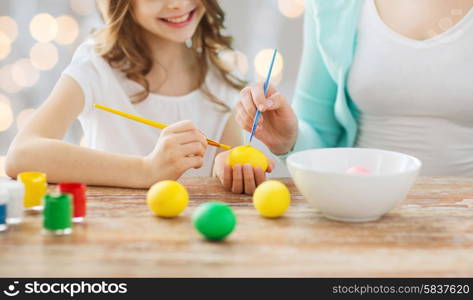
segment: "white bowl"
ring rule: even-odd
[[[371,221],[376,220],[401,203],[406,197],[416,179],[422,164],[417,158],[405,154],[383,150],[356,148],[324,148],[304,151],[292,154],[287,158],[287,164],[291,175],[297,187],[304,197],[327,217],[338,221],[355,222]],[[347,170],[354,166],[360,166],[370,170],[371,174],[348,174]]]

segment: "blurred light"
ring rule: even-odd
[[[42,70],[49,70],[53,68],[57,64],[58,60],[58,50],[53,44],[49,43],[36,43],[32,48],[30,52],[30,56],[31,62],[37,69]]]
[[[223,52],[220,57],[223,62],[232,70],[236,69],[242,74],[240,75],[244,75],[248,72],[249,66],[248,60],[247,56],[243,53],[237,50],[231,51],[233,50],[229,50]]]
[[[78,14],[84,16],[89,15],[95,12],[96,8],[94,0],[70,0],[70,5],[73,10]]]
[[[274,49],[264,49],[259,52],[255,58],[255,68],[256,74],[259,80],[264,80],[267,75],[271,61],[273,55]],[[284,67],[284,63],[283,58],[280,52],[278,52],[275,61],[272,72],[271,79],[271,83],[276,85],[278,77],[282,79],[282,72]]]
[[[18,33],[18,26],[15,20],[8,16],[1,16],[0,19],[0,32],[2,32],[9,38],[10,42],[11,43],[12,43],[16,40]]]
[[[0,31],[0,60],[7,58],[11,51],[11,43],[9,37],[4,33]]]
[[[0,94],[0,132],[5,131],[10,128],[13,122],[13,113],[11,108],[10,101],[4,95]]]
[[[12,65],[8,64],[0,68],[0,79],[1,77],[0,84],[0,89],[4,90],[6,92],[11,93],[15,93],[19,92],[22,88],[23,87],[18,86],[13,80],[11,71]]]
[[[83,137],[80,139],[79,145],[83,147],[87,147],[85,136],[81,136]]]
[[[20,130],[28,123],[32,116],[35,111],[36,110],[31,108],[29,109],[25,109],[20,112],[17,117],[16,123],[18,130]]]
[[[62,45],[68,45],[73,43],[77,38],[79,34],[79,26],[77,22],[74,18],[70,16],[64,15],[56,18],[58,25],[58,31],[57,35],[55,39],[56,42]]]
[[[48,42],[53,40],[56,38],[58,31],[58,24],[55,18],[48,14],[44,13],[35,16],[30,23],[30,31],[33,38],[40,42]]]
[[[273,77],[272,75],[271,79],[270,84],[274,86],[278,86],[282,80],[283,76],[283,73],[279,73],[279,74]],[[265,77],[259,76],[257,76],[258,81],[262,82],[266,79],[266,75]]]
[[[289,18],[296,18],[301,16],[304,12],[304,0],[278,0],[278,6],[281,13],[285,16]]]
[[[6,157],[4,156],[0,156],[0,177],[6,177],[7,175],[5,169],[5,165]]]
[[[38,70],[36,69],[28,58],[22,58],[14,63],[11,69],[11,73],[13,80],[18,86],[25,87],[30,87],[37,83],[40,75]]]

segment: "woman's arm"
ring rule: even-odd
[[[154,151],[146,157],[141,157],[111,153],[85,148],[62,141],[68,129],[83,109],[85,101],[82,90],[77,82],[68,76],[63,76],[58,82],[47,101],[39,108],[30,121],[18,134],[10,147],[6,161],[6,171],[9,176],[15,178],[20,172],[29,171],[39,171],[47,174],[49,182],[75,181],[93,185],[98,185],[145,188],[162,179],[177,179],[181,173],[190,168],[197,168],[201,166],[206,147],[205,137],[201,135],[190,121],[184,121],[170,126],[164,130]]]
[[[335,82],[328,71],[318,44],[318,38],[317,25],[315,21],[315,15],[314,0],[306,1],[307,5],[304,23],[304,39],[303,54],[294,98],[292,106],[299,120],[299,125],[298,138],[294,150],[302,150],[314,148],[331,147],[335,147],[342,132],[342,128],[335,117],[335,103],[337,91],[337,86]]]

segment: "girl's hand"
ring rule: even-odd
[[[192,121],[181,121],[168,127],[163,130],[155,148],[149,155],[144,158],[145,169],[147,170],[152,183],[166,179],[176,180],[186,171],[192,168],[197,169],[203,166],[204,156],[207,149],[207,141],[205,136],[200,130],[196,128]]]
[[[236,120],[241,127],[251,133],[251,130],[256,111],[258,108],[262,113],[254,136],[267,145],[270,150],[276,154],[285,154],[293,147],[297,139],[298,125],[297,117],[283,95],[277,92],[274,87],[270,85],[267,92],[267,99],[264,95],[263,84],[261,83],[243,89],[240,94],[240,100],[236,107]]]
[[[241,165],[236,165],[232,168],[227,162],[228,156],[230,151],[226,151],[218,154],[215,159],[214,169],[214,173],[219,179],[227,191],[239,194],[244,193],[249,195],[253,194],[257,186],[266,180],[264,171],[258,167],[253,167],[249,164]],[[267,172],[270,173],[274,168],[275,162],[271,159],[269,159],[269,164]]]

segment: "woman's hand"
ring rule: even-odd
[[[249,164],[241,165],[236,165],[232,168],[227,162],[230,151],[226,151],[218,154],[215,159],[214,170],[214,175],[216,175],[224,186],[225,190],[238,194],[245,193],[245,194],[252,195],[258,185],[266,180],[264,171],[258,167],[253,167]],[[275,162],[269,158],[269,164],[267,172],[270,173],[274,168]]]
[[[257,108],[262,112],[257,128],[254,136],[264,143],[274,154],[285,154],[293,147],[297,139],[298,125],[297,117],[283,95],[277,92],[274,87],[270,85],[267,92],[267,97],[264,96],[263,84],[261,83],[243,89],[240,94],[240,99],[236,107],[236,122],[243,128],[250,133]]]
[[[181,121],[168,127],[163,130],[155,148],[149,155],[144,158],[145,170],[148,170],[149,178],[153,183],[160,180],[169,179],[176,180],[186,171],[192,168],[197,169],[203,166],[204,156],[207,149],[207,140],[205,136],[200,130],[196,128],[192,121]]]

